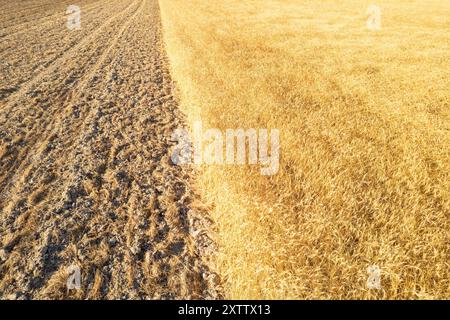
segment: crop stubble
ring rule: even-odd
[[[67,0],[55,5],[48,1],[25,1],[19,6],[2,0],[0,99],[0,234],[2,255],[0,259],[0,298],[214,298],[219,296],[217,275],[210,271],[204,258],[213,246],[207,234],[210,224],[191,186],[192,170],[173,165],[170,161],[170,151],[174,143],[170,138],[173,131],[183,124],[183,116],[178,110],[162,42],[158,2],[154,0],[114,1],[80,1],[82,9],[82,28],[78,31],[66,30],[64,12]],[[80,266],[83,283],[80,291],[67,291],[67,268],[72,265]]]

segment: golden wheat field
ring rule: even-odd
[[[0,299],[359,299],[450,299],[450,2],[446,0],[350,0],[346,1],[328,0],[24,0],[19,2],[0,0]]]
[[[251,0],[245,1],[161,0],[162,18],[171,68],[181,96],[181,107],[192,124],[200,119],[206,126],[216,128],[278,128],[280,132],[281,158],[279,174],[269,177],[261,176],[256,169],[246,166],[203,166],[197,181],[204,199],[211,209],[210,214],[216,224],[215,238],[219,248],[213,262],[224,280],[224,293],[229,298],[302,299],[420,299],[450,298],[450,179],[450,3],[446,1],[377,0],[381,12],[381,31],[368,30],[366,25],[368,1]],[[381,269],[381,290],[367,290],[367,268],[375,264]]]

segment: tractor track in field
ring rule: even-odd
[[[67,5],[71,2],[67,1],[64,3],[58,3],[57,7],[55,6],[50,13],[44,16],[33,19],[33,17],[29,18],[29,20],[25,21],[5,27],[0,30],[0,39],[4,41],[22,34],[30,32],[30,28],[33,28],[33,26],[38,25],[41,30],[49,32],[55,27],[55,24],[59,23],[60,25],[65,24],[67,20],[65,15],[61,14],[66,11]],[[100,0],[94,1],[85,0],[82,2],[78,2],[78,5],[83,7],[83,15],[89,14],[102,5],[102,3]],[[84,6],[84,1],[85,2],[90,3],[85,5]]]
[[[169,158],[175,142],[170,139],[175,129],[184,126],[183,116],[178,109],[162,38],[158,2],[154,0],[106,1],[102,11],[97,1],[84,1],[92,14],[77,34],[63,35],[71,31],[55,28],[54,32],[65,41],[61,50],[41,57],[44,66],[32,71],[27,64],[39,63],[39,51],[28,59],[17,60],[15,67],[18,72],[17,78],[0,79],[0,91],[14,86],[14,90],[0,97],[0,298],[25,299],[49,298],[126,299],[212,299],[221,297],[220,282],[217,275],[208,267],[207,258],[215,248],[208,235],[213,227],[192,186],[193,168],[175,166]],[[77,266],[81,273],[81,290],[67,290],[68,268]],[[34,28],[48,28],[52,23],[43,17]],[[8,39],[28,38],[27,32],[21,31]],[[43,50],[52,45],[43,38]],[[6,62],[13,57],[8,48]],[[95,20],[95,11],[100,18]]]

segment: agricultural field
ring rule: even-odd
[[[334,0],[33,0],[0,2],[0,299],[450,299],[450,2],[443,0],[378,0],[375,5],[363,0],[338,1]],[[246,134],[240,142],[239,130]]]
[[[103,299],[136,299],[213,298],[217,296],[215,278],[201,259],[211,245],[202,232],[209,222],[195,204],[196,198],[191,186],[191,171],[170,163],[171,133],[184,119],[178,110],[162,41],[158,2],[150,0],[83,1],[77,4],[83,9],[80,30],[67,30],[65,12],[69,1],[22,1],[20,6],[2,0],[0,79],[1,96],[0,125],[0,234],[1,244],[0,281],[0,297],[9,299],[74,298]],[[81,276],[81,289],[67,290],[66,284],[71,266],[79,267]]]
[[[231,298],[298,299],[411,299],[450,298],[450,32],[450,1],[383,0],[375,1],[381,12],[381,28],[370,29],[367,24],[370,2],[361,0],[340,1],[328,0],[228,0],[161,0],[162,19],[173,76],[180,91],[181,107],[191,123],[201,120],[205,128],[277,128],[280,133],[280,167],[277,175],[263,176],[255,166],[203,166],[197,179],[204,203],[210,206],[210,214],[216,226],[215,240],[218,248],[214,266],[224,281],[224,295]],[[368,290],[368,268],[377,266],[380,271],[380,289]]]

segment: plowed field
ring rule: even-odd
[[[0,38],[0,241],[0,297],[16,299],[45,298],[106,298],[110,299],[147,298],[215,298],[216,276],[210,272],[201,257],[212,247],[204,231],[210,226],[202,210],[195,206],[196,197],[190,183],[192,174],[189,169],[173,165],[170,160],[170,151],[174,143],[171,139],[172,132],[184,122],[177,108],[161,35],[161,25],[158,2],[154,0],[122,0],[106,1],[82,0],[76,3],[82,10],[80,31],[66,28],[68,1],[33,0],[19,2],[1,1]],[[81,289],[68,291],[66,283],[70,266],[79,267],[81,274]]]

